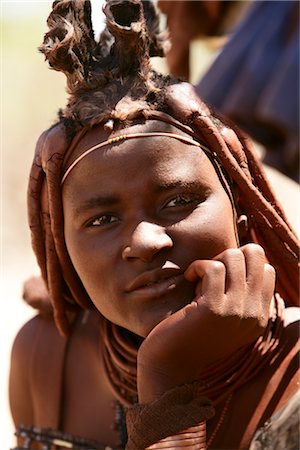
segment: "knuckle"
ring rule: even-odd
[[[254,243],[249,243],[251,244],[247,244],[244,248],[244,254],[245,254],[249,257],[253,257],[261,259],[265,259],[265,252],[263,248],[259,245]]]
[[[228,258],[237,259],[244,258],[243,253],[239,248],[230,248],[232,249],[228,249],[225,254]]]
[[[266,263],[264,267],[264,270],[266,274],[275,279],[276,275],[276,271],[274,267],[270,264]]]
[[[265,297],[270,298],[273,293],[275,286],[276,276],[276,272],[274,268],[274,267],[269,264],[265,264],[264,271],[264,278],[263,297]]]
[[[224,274],[225,272],[225,268],[224,264],[220,261],[212,261],[208,269],[208,273],[211,275],[217,275]]]

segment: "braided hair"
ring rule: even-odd
[[[47,21],[49,29],[40,48],[52,69],[63,72],[67,77],[68,103],[60,112],[58,122],[42,134],[38,141],[30,175],[28,191],[28,212],[34,250],[52,301],[56,323],[63,335],[69,332],[70,312],[80,308],[93,308],[92,303],[70,260],[63,235],[63,214],[61,192],[61,182],[66,155],[92,126],[100,123],[105,127],[125,127],[137,120],[142,121],[154,119],[170,123],[181,129],[211,149],[233,187],[236,207],[250,219],[247,241],[256,242],[264,248],[267,258],[277,271],[277,290],[289,305],[296,305],[298,297],[298,240],[271,188],[250,141],[237,127],[213,111],[198,98],[192,86],[170,77],[159,74],[152,69],[150,57],[163,55],[165,40],[163,34],[159,32],[158,19],[153,5],[150,1],[132,0],[108,0],[104,8],[107,26],[98,43],[94,38],[91,20],[91,6],[88,0],[56,0]]]

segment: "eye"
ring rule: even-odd
[[[109,214],[105,214],[103,215],[98,217],[89,222],[89,224],[88,225],[92,227],[97,227],[102,226],[109,225],[118,221],[118,218],[115,216]]]
[[[164,206],[168,208],[171,207],[179,207],[191,205],[197,203],[198,199],[198,197],[193,194],[179,194],[169,201],[169,202]]]

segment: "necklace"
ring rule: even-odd
[[[63,432],[49,428],[42,428],[33,426],[19,425],[17,428],[15,435],[22,441],[17,447],[11,450],[16,450],[36,448],[36,445],[42,445],[43,450],[60,449],[65,449],[67,448],[79,450],[115,450],[111,448],[103,445],[98,442],[70,434],[70,433]]]
[[[220,429],[222,425],[229,410],[229,408],[233,395],[233,393],[230,393],[227,398],[225,402],[225,404],[222,410],[221,415],[207,443],[207,448],[210,448],[211,445],[216,436]]]
[[[209,439],[209,447],[220,429],[228,412],[233,393],[240,387],[256,376],[276,354],[283,328],[283,321],[282,317],[284,305],[282,299],[276,294],[274,298],[274,307],[267,326],[263,334],[255,342],[240,349],[227,359],[213,364],[208,368],[201,379],[203,387],[202,394],[210,399],[215,407],[226,401],[219,420]],[[137,356],[138,348],[141,342],[134,334],[109,322],[104,319],[101,323],[101,344],[106,374],[112,389],[118,400],[125,406],[130,406],[137,402]]]
[[[137,402],[137,355],[139,344],[137,336],[120,327],[119,327],[104,319],[100,323],[101,338],[100,345],[104,363],[104,369],[113,392],[120,403],[128,407]]]

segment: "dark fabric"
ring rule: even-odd
[[[150,404],[143,405],[137,404],[127,410],[126,419],[128,435],[128,440],[126,450],[141,450],[153,444],[166,437],[171,436],[189,427],[197,425],[201,422],[211,419],[214,415],[214,409],[210,400],[201,395],[202,384],[197,382],[174,388],[167,392],[161,397]]]
[[[298,179],[299,170],[298,163],[299,139],[299,1],[258,1],[253,3],[246,17],[235,31],[232,36],[206,74],[195,88],[203,100],[229,116],[248,132],[253,138],[264,145],[267,149],[266,162],[292,177]]]

